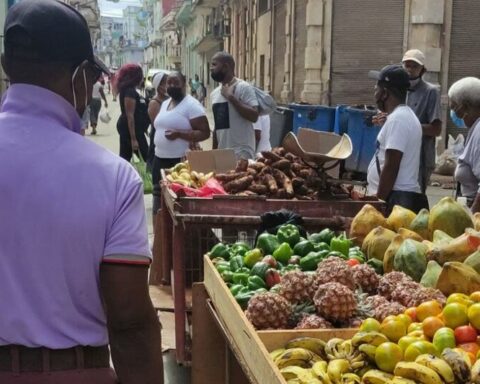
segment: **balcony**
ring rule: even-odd
[[[223,21],[215,23],[208,23],[205,34],[198,42],[195,47],[196,51],[200,53],[207,52],[211,50],[220,48],[220,45],[223,41],[224,37],[229,36],[229,29]]]
[[[181,60],[181,45],[175,45],[167,44],[165,48],[165,52],[167,59],[170,63],[180,62]]]

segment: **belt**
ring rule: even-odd
[[[42,372],[97,368],[105,368],[110,366],[110,358],[108,346],[95,347],[87,346],[78,346],[66,349],[33,348],[17,345],[0,346],[0,371],[19,372]]]

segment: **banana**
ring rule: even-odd
[[[166,177],[167,181],[172,182],[172,183],[176,181],[175,180],[172,176],[173,175],[168,174],[170,175],[166,175]]]
[[[377,347],[373,345],[369,344],[361,344],[358,348],[358,350],[364,354],[367,359],[371,362],[375,362],[375,355]]]
[[[401,377],[395,376],[385,384],[416,384],[416,382],[412,380]]]
[[[455,381],[458,383],[466,383],[470,380],[471,376],[470,367],[463,356],[457,352],[449,348],[445,348],[441,355],[441,358],[446,361],[451,368],[453,372],[455,377]]]
[[[395,366],[394,373],[396,376],[400,376],[404,378],[410,379],[418,383],[425,384],[442,384],[442,381],[440,377],[434,370],[423,365],[419,364],[415,362],[400,362]]]
[[[471,369],[471,383],[474,384],[480,384],[480,360],[477,360]]]
[[[300,337],[292,340],[286,344],[285,348],[289,349],[292,348],[303,348],[308,350],[320,356],[325,356],[325,345],[326,345],[325,341],[316,338],[308,337]]]
[[[216,174],[212,171],[213,172],[210,172],[204,175],[205,180],[207,180],[211,178]]]
[[[270,356],[272,359],[274,361],[287,349],[284,348],[280,348],[275,350],[271,352],[270,351]]]
[[[331,338],[325,345],[325,353],[327,357],[329,360],[333,360],[342,357],[336,357],[340,355],[339,349],[344,340],[340,338]]]
[[[329,377],[327,372],[325,371],[318,371],[317,369],[316,373],[314,372],[313,372],[315,376],[316,376],[320,383],[325,384],[333,384]],[[318,374],[318,375],[316,374],[317,372]]]
[[[319,362],[315,362],[312,367],[312,372],[313,372],[315,376],[319,377],[323,374],[327,372],[328,363],[325,361],[317,361]]]
[[[295,366],[303,368],[310,368],[311,366],[310,362],[308,361],[297,359],[290,359],[288,360],[283,360],[275,364],[277,365],[277,366],[280,370],[287,367],[291,366]]]
[[[341,383],[344,384],[359,384],[361,383],[361,379],[358,375],[351,373],[346,373],[342,375],[341,379]]]
[[[360,361],[352,363],[350,363],[351,370],[355,372],[359,371],[367,365],[367,362],[363,360]]]
[[[289,367],[282,368],[280,371],[283,377],[287,380],[295,379],[297,378],[301,380],[302,377],[306,377],[309,372],[307,369],[301,367],[295,366],[287,366]]]
[[[340,383],[342,375],[349,372],[350,370],[350,363],[345,359],[337,359],[330,361],[327,368],[327,372],[328,376],[333,383]]]
[[[189,165],[185,162],[180,162],[173,167],[173,171],[176,172],[182,171],[181,170],[186,168],[187,170],[189,167]]]
[[[446,384],[454,384],[455,378],[453,371],[446,361],[433,355],[426,354],[422,354],[417,357],[415,361],[417,363],[425,366],[435,371],[441,378]]]
[[[385,342],[389,341],[387,337],[381,333],[372,331],[373,332],[358,332],[351,340],[353,347],[357,347],[362,344],[370,344],[376,346],[376,347]]]
[[[362,380],[362,384],[385,384],[385,383],[393,378],[393,375],[384,372],[379,370],[373,369],[368,371],[363,375]]]
[[[280,368],[295,364],[290,364],[284,365],[289,361],[294,360],[303,361],[309,364],[313,357],[313,353],[308,350],[303,348],[291,348],[287,349],[276,358],[275,361],[276,365]]]
[[[170,172],[172,173],[170,174],[173,179],[175,180],[179,178],[179,174],[175,171],[172,171],[174,172]]]

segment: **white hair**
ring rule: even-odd
[[[450,86],[448,93],[449,100],[459,106],[462,106],[468,108],[480,108],[480,79],[473,77],[466,77],[457,81]]]

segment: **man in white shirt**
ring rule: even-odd
[[[255,132],[255,138],[257,146],[256,147],[256,155],[257,157],[261,156],[261,151],[270,151],[272,148],[270,141],[270,115],[261,115],[258,119],[253,125]]]
[[[420,122],[411,108],[406,105],[406,98],[410,83],[408,73],[399,65],[388,65],[380,71],[371,71],[368,76],[378,81],[375,87],[375,100],[378,108],[389,115],[388,116],[377,138],[377,150],[369,166],[367,178],[369,194],[374,195],[387,202],[387,214],[391,211],[394,205],[400,205],[417,212],[423,208],[428,208],[428,201],[425,195],[421,194],[418,179],[422,134],[422,128]]]

